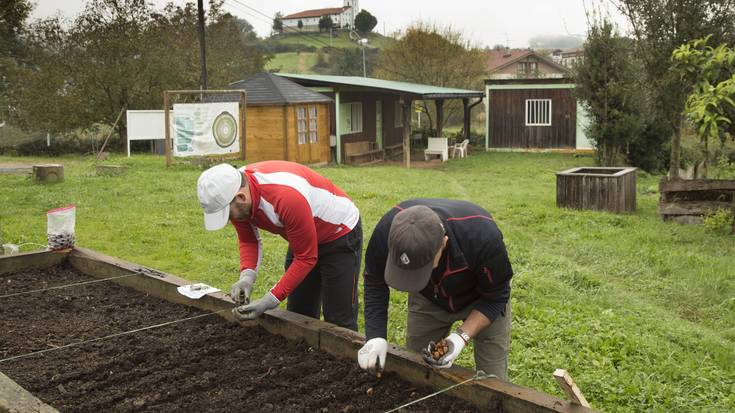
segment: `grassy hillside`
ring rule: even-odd
[[[451,160],[442,170],[408,169],[393,166],[321,168],[317,170],[345,190],[361,210],[366,243],[381,215],[398,202],[413,197],[444,197],[470,200],[491,211],[503,232],[515,273],[512,288],[513,324],[509,377],[513,382],[564,397],[551,375],[555,368],[567,368],[595,408],[608,412],[734,412],[735,406],[735,243],[732,235],[712,233],[702,226],[686,226],[663,222],[657,213],[659,177],[638,172],[638,210],[626,215],[560,209],[555,206],[555,171],[592,164],[591,158],[557,154],[471,153],[467,159]],[[202,169],[181,163],[166,169],[163,158],[138,154],[132,158],[115,157],[112,162],[131,166],[129,173],[114,177],[95,176],[92,157],[34,158],[0,157],[0,162],[63,162],[67,179],[61,184],[42,184],[24,176],[0,174],[0,226],[4,242],[45,244],[46,210],[70,203],[77,204],[77,238],[79,245],[200,282],[206,282],[227,291],[238,273],[237,237],[231,227],[210,233],[204,230],[194,187]],[[253,297],[260,297],[282,274],[286,241],[263,231],[263,262]],[[389,340],[402,345],[405,338],[406,294],[391,293]],[[460,363],[472,367],[472,351],[463,352]],[[38,248],[27,244],[22,251]]]
[[[329,47],[340,48],[361,47],[349,38],[348,32],[344,31],[336,31],[332,33],[330,41],[330,33],[317,33],[305,32],[301,34],[291,33],[274,36],[266,40],[272,47],[282,45],[292,45],[313,48],[317,50]],[[316,61],[316,51],[303,51],[299,52],[289,51],[283,52],[275,53],[273,59],[267,64],[266,69],[294,73],[314,73],[311,68]],[[380,49],[390,42],[391,38],[383,36],[377,33],[371,33],[366,36],[368,40],[367,47]]]

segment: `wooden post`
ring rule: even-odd
[[[444,114],[443,106],[444,102],[444,99],[438,99],[435,101],[436,107],[436,115],[437,119],[436,120],[437,124],[436,137],[442,137],[443,128]]]
[[[404,97],[402,105],[403,113],[403,147],[405,164],[406,168],[410,168],[411,145],[410,144],[411,120],[411,114],[412,104],[411,100]]]
[[[165,147],[164,149],[166,161],[166,167],[170,166],[172,162],[172,144],[170,126],[169,98],[169,91],[164,91],[163,98],[164,113],[165,131]]]
[[[470,135],[470,115],[469,98],[462,98],[463,108],[463,118],[464,126],[463,139],[469,139]]]
[[[64,179],[64,169],[62,164],[42,164],[38,165],[33,165],[33,174],[36,180],[46,182],[62,182]]]
[[[246,105],[246,95],[244,92],[240,94],[239,107],[240,128],[241,150],[241,159],[246,160]]]
[[[566,370],[562,369],[556,369],[553,375],[562,389],[570,400],[575,403],[585,407],[590,407],[590,405],[576,384]]]

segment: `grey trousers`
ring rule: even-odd
[[[413,351],[420,352],[428,345],[429,341],[437,341],[447,336],[454,322],[466,319],[474,308],[474,304],[470,304],[464,309],[455,313],[448,312],[436,305],[419,293],[409,293],[408,302],[407,333],[407,347]],[[500,316],[489,326],[478,333],[473,339],[476,370],[482,370],[487,373],[496,375],[500,379],[507,380],[507,362],[510,343],[511,321],[511,307],[509,302],[506,307],[505,316]]]

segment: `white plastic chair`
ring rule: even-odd
[[[469,141],[467,138],[460,143],[456,144],[452,146],[452,157],[456,158],[458,153],[461,158],[462,158],[466,157],[467,153],[467,149]]]

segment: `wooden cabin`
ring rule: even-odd
[[[422,100],[434,100],[437,112],[435,115],[437,136],[441,136],[444,120],[443,104],[445,100],[454,99],[461,100],[463,104],[465,138],[469,137],[470,117],[470,110],[482,102],[484,92],[364,77],[281,73],[277,75],[298,83],[313,90],[334,98],[334,103],[330,104],[330,124],[331,134],[335,136],[336,161],[340,163],[365,164],[402,155],[409,166],[411,123],[414,102]]]
[[[310,90],[285,78],[269,73],[259,73],[247,79],[231,83],[232,89],[245,89],[247,93],[246,102],[246,154],[245,159],[248,163],[266,160],[286,160],[306,164],[325,164],[331,160],[330,145],[330,109],[331,98]]]

